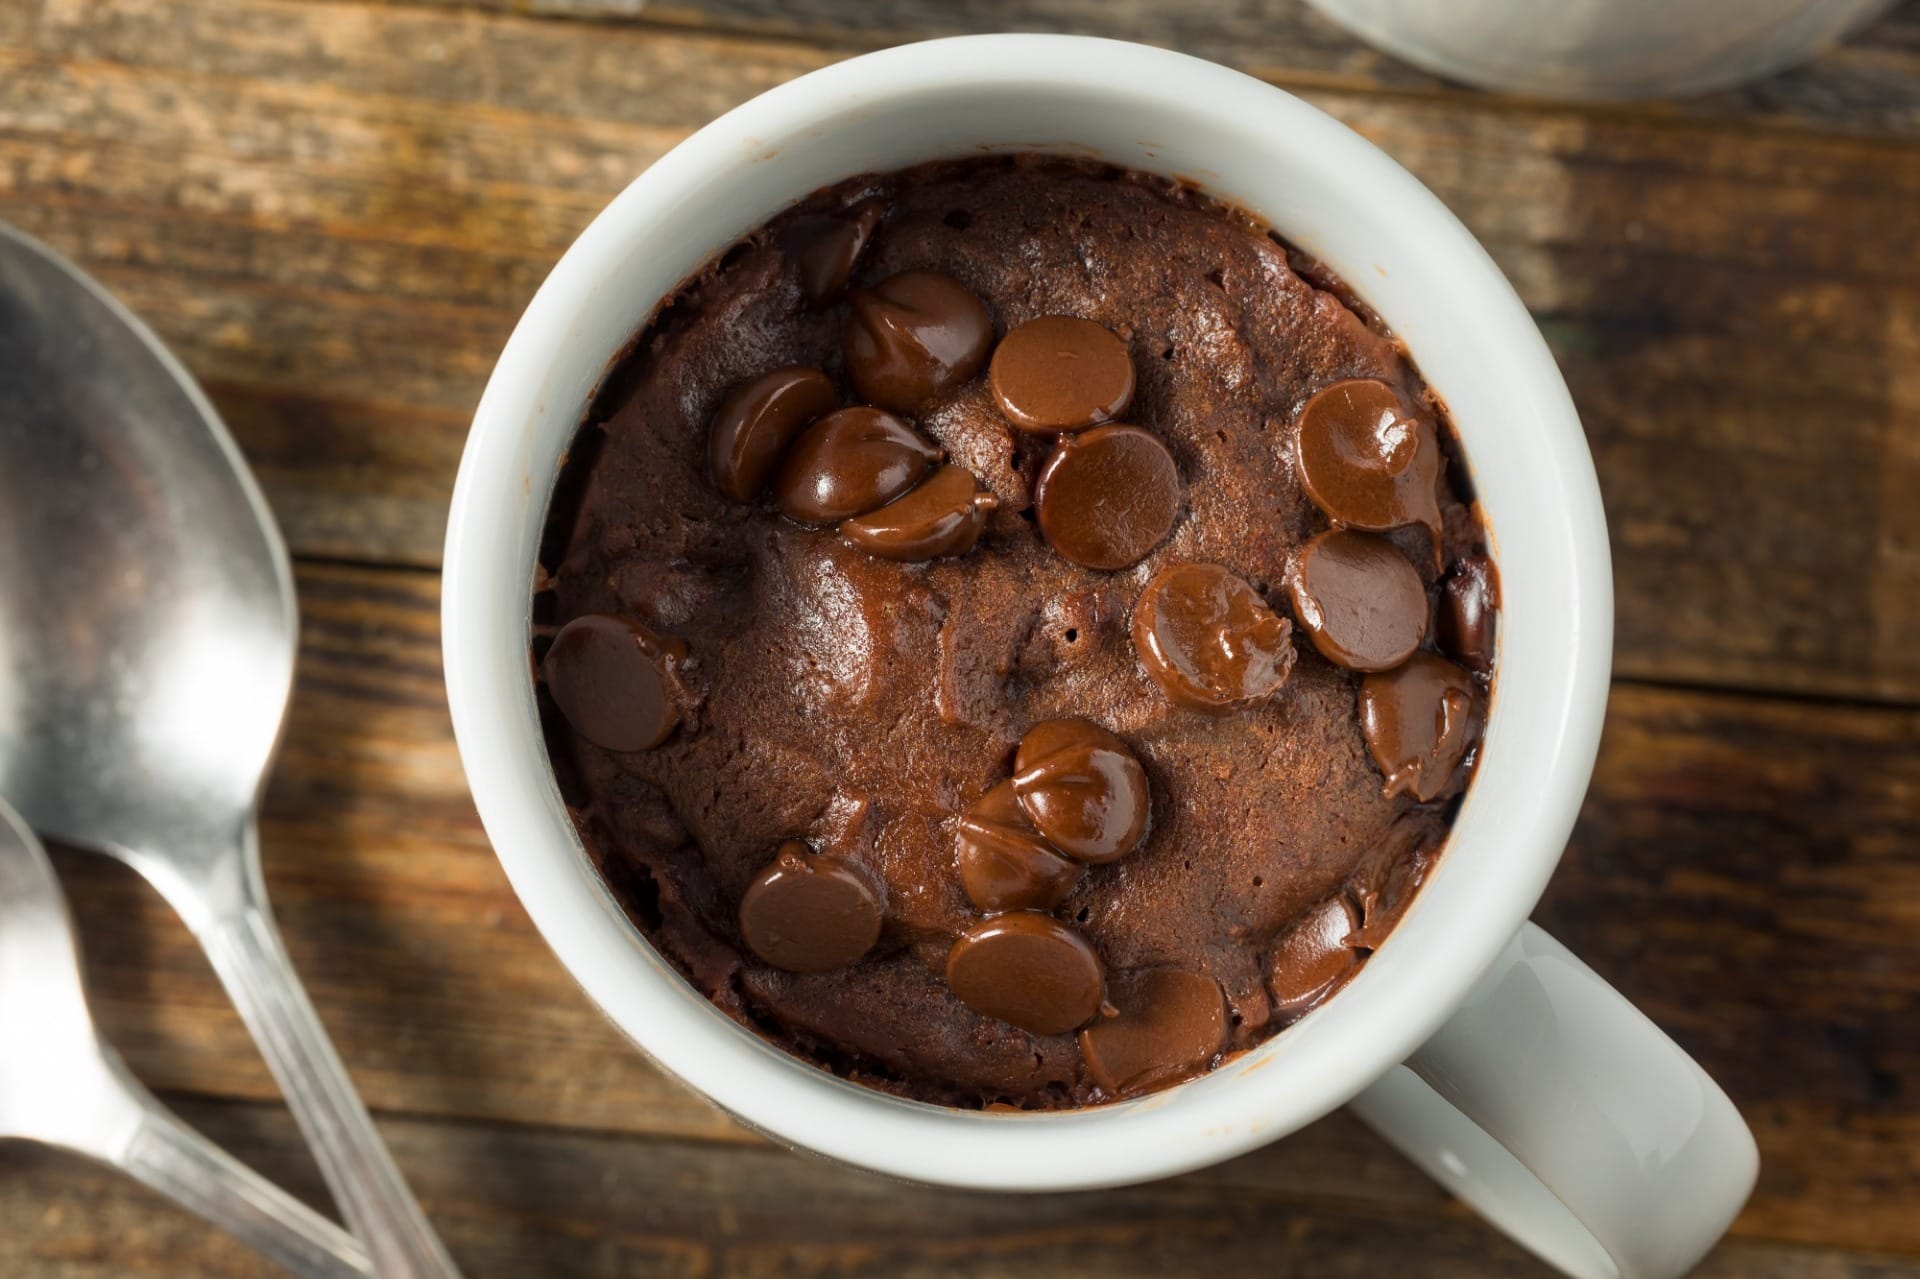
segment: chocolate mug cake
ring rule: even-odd
[[[1335,993],[1386,939],[1435,861],[1474,764],[1494,672],[1497,581],[1443,411],[1383,324],[1335,278],[1249,218],[1176,181],[1056,157],[957,160],[853,180],[818,193],[742,239],[659,307],[596,395],[552,498],[536,587],[532,652],[550,758],[573,819],[609,886],[651,943],[721,1009],[795,1055],[860,1083],[943,1105],[1045,1109],[1092,1104],[1168,1086],[1264,1040]]]

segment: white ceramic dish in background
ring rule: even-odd
[[[1604,712],[1610,663],[1611,587],[1606,532],[1586,442],[1555,364],[1525,309],[1481,247],[1431,194],[1371,144],[1292,96],[1209,63],[1146,47],[1073,37],[991,36],[932,42],[857,58],[774,89],[707,126],[660,160],[608,206],[558,263],[509,339],[477,412],[454,496],[445,563],[444,660],[458,741],[482,818],[517,893],[562,962],[615,1022],[658,1063],[751,1125],[787,1142],[891,1175],[958,1186],[1029,1191],[1106,1186],[1184,1172],[1277,1139],[1345,1103],[1509,1231],[1577,1276],[1675,1276],[1708,1248],[1747,1196],[1756,1169],[1753,1142],[1723,1094],[1676,1046],[1526,919],[1558,858],[1587,785]],[[1405,340],[1456,417],[1505,583],[1499,684],[1479,772],[1438,868],[1395,933],[1344,992],[1300,1024],[1206,1077],[1137,1101],[1045,1116],[971,1113],[896,1099],[846,1083],[774,1049],[716,1011],[652,949],[603,889],[570,824],[548,767],[526,663],[532,574],[547,495],[592,389],[657,301],[708,258],[797,198],[850,175],[946,156],[1050,148],[1187,177],[1259,214],[1358,288]]]
[[[1369,42],[1428,71],[1483,87],[1568,99],[1627,99],[1696,93],[1743,83],[1809,60],[1891,8],[1892,0],[1308,0],[1315,8]]]

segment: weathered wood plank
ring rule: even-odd
[[[801,5],[769,0],[398,0],[410,4],[663,25],[685,29],[780,37],[828,47],[863,49],[932,37],[1014,30],[1056,32],[1136,40],[1180,49],[1282,84],[1439,96],[1471,93],[1371,48],[1298,0],[1191,0],[1171,5],[1142,0],[829,0]],[[1909,1],[1838,49],[1805,66],[1741,88],[1678,103],[1634,104],[1613,109],[1665,117],[1704,118],[1895,134],[1920,132],[1920,4]]]
[[[1762,1186],[1738,1230],[1748,1236],[1920,1251],[1920,1102],[1902,1082],[1920,1076],[1920,847],[1920,712],[1843,708],[1621,686],[1590,803],[1541,917],[1720,1076],[1757,1126],[1763,1149]],[[513,900],[470,807],[446,720],[435,647],[436,593],[427,574],[311,566],[301,570],[305,646],[289,739],[267,801],[265,842],[272,893],[293,954],[370,1103],[385,1110],[644,1134],[747,1141],[725,1118],[645,1064],[578,994]],[[87,957],[104,1023],[143,1076],[162,1086],[258,1100],[274,1096],[271,1084],[185,932],[125,870],[71,854],[60,859],[87,936]],[[1245,1162],[1233,1176],[1265,1186],[1419,1204],[1434,1192],[1345,1121]]]
[[[887,1182],[774,1149],[604,1138],[549,1131],[388,1119],[383,1126],[397,1157],[468,1275],[549,1277],[810,1275],[829,1279],[944,1279],[988,1275],[1119,1277],[1204,1273],[1230,1278],[1415,1274],[1432,1279],[1547,1276],[1547,1269],[1452,1205],[1358,1203],[1328,1189],[1309,1195],[1263,1184],[1236,1165],[1143,1187],[1070,1196],[1018,1197],[937,1191]],[[0,1271],[59,1279],[192,1275],[226,1279],[283,1274],[132,1184],[72,1157],[24,1147],[0,1148]],[[1739,1240],[1725,1243],[1695,1272],[1699,1279],[1916,1279],[1920,1260]],[[187,1118],[266,1172],[317,1198],[317,1179],[287,1119],[263,1108],[199,1102],[182,1105]]]
[[[73,253],[152,320],[212,388],[257,463],[298,550],[332,557],[433,564],[465,419],[517,311],[568,239],[627,177],[716,110],[835,55],[792,43],[435,11],[257,0],[76,0],[0,13],[0,214]],[[1629,676],[1908,701],[1920,698],[1920,510],[1904,496],[1920,486],[1920,150],[1881,141],[1764,132],[1562,109],[1513,110],[1473,96],[1423,101],[1319,89],[1309,95],[1393,152],[1449,201],[1490,245],[1550,334],[1585,414],[1610,505],[1620,584],[1620,669]]]
[[[1476,94],[1373,49],[1298,0],[1214,0],[1165,6],[1149,0],[1018,0],[889,0],[878,5],[847,0],[793,7],[776,0],[654,0],[641,13],[642,20],[872,47],[935,35],[959,35],[1012,29],[1099,35],[1163,45],[1217,61],[1282,85],[1440,97]],[[1893,13],[1813,63],[1747,86],[1677,102],[1623,104],[1603,110],[1663,119],[1699,119],[1911,136],[1920,128],[1920,6],[1909,0]],[[621,0],[530,0],[534,5],[614,18]],[[515,6],[524,0],[479,0],[481,4]]]

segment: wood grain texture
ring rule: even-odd
[[[1595,784],[1575,841],[1539,917],[1680,1040],[1726,1087],[1754,1124],[1763,1148],[1762,1182],[1737,1231],[1744,1236],[1920,1252],[1920,967],[1920,810],[1920,713],[1619,687]],[[268,797],[264,839],[273,900],[297,963],[369,1102],[384,1110],[626,1134],[750,1142],[727,1118],[641,1061],[570,983],[517,905],[484,841],[459,772],[438,677],[434,581],[425,573],[309,566],[300,571],[305,642],[288,741]],[[274,1097],[272,1085],[186,933],[127,871],[94,857],[60,858],[87,941],[87,959],[106,1027],[143,1077],[165,1088],[256,1100]],[[1242,1161],[1233,1176],[1272,1190],[1334,1193],[1394,1204],[1432,1203],[1438,1193],[1353,1124],[1344,1121]]]
[[[473,1275],[1015,1275],[1227,1275],[1544,1275],[1343,1114],[1221,1168],[1136,1190],[1034,1200],[952,1194],[889,1184],[776,1151],[643,1062],[571,984],[512,897],[475,817],[446,723],[433,574],[465,424],[499,346],[550,264],[614,192],[693,128],[757,92],[856,51],[919,36],[1005,28],[1088,31],[1181,46],[1288,86],[1365,133],[1433,187],[1488,245],[1548,334],[1586,420],[1608,502],[1619,583],[1619,672],[1647,683],[1617,686],[1593,792],[1539,918],[1701,1059],[1754,1123],[1764,1162],[1756,1197],[1700,1274],[1718,1279],[1920,1279],[1920,644],[1920,40],[1920,0],[1811,66],[1742,90],[1678,105],[1571,108],[1464,92],[1374,54],[1289,0],[448,0],[0,0],[0,216],[70,252],[149,318],[206,383],[249,453],[297,552],[302,565],[303,647],[292,724],[264,813],[268,879],[295,960],[403,1165]],[[122,867],[62,851],[103,1024],[137,1069],[218,1138],[312,1199],[320,1190],[261,1063],[181,925]],[[0,1145],[0,1274],[46,1279],[275,1272],[130,1184],[59,1154]]]
[[[573,235],[627,178],[716,111],[838,55],[794,42],[419,9],[259,0],[47,0],[0,8],[0,214],[73,254],[152,321],[210,387],[260,471],[296,549],[311,555],[425,565],[436,562],[464,424],[518,310]],[[1438,191],[1489,245],[1549,334],[1587,423],[1608,501],[1619,585],[1619,670],[1642,679],[1920,702],[1920,535],[1920,293],[1920,148],[1879,140],[1545,107],[1524,111],[1470,94],[1418,99],[1317,88],[1307,95],[1375,140]]]
[[[1043,1275],[1063,1279],[1152,1279],[1200,1273],[1230,1279],[1319,1279],[1404,1274],[1430,1279],[1544,1279],[1552,1272],[1457,1208],[1437,1201],[1398,1204],[1348,1199],[1334,1186],[1303,1193],[1248,1175],[1261,1156],[1145,1187],[1064,1196],[1020,1197],[938,1191],[886,1182],[768,1147],[609,1140],[575,1133],[390,1119],[382,1125],[395,1154],[468,1276],[585,1279],[622,1277],[815,1276],[821,1279],[957,1279],[961,1276]],[[155,1275],[269,1279],[282,1273],[111,1173],[54,1152],[0,1146],[0,1273],[66,1279]],[[1735,1239],[1723,1244],[1695,1273],[1697,1279],[1917,1279],[1920,1260]],[[257,1167],[315,1197],[318,1181],[285,1116],[260,1107],[187,1101],[184,1116]],[[7,1190],[24,1182],[35,1187],[31,1198]]]
[[[866,49],[917,39],[1012,30],[1094,35],[1165,44],[1279,83],[1428,96],[1471,93],[1372,48],[1298,0],[952,0],[632,0],[396,0],[416,4],[777,37],[833,48]],[[1628,104],[1608,109],[1618,112],[1908,135],[1920,131],[1920,4],[1908,0],[1842,46],[1807,65],[1747,86],[1678,103]]]

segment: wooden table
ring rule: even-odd
[[[688,131],[758,91],[862,49],[926,35],[1004,28],[1092,31],[1174,45],[1248,69],[1332,111],[1408,165],[1466,219],[1508,271],[1552,341],[1586,420],[1609,506],[1619,589],[1617,678],[1606,742],[1583,821],[1539,917],[1696,1054],[1743,1107],[1764,1152],[1758,1192],[1702,1274],[1803,1279],[1920,1277],[1920,4],[1911,0],[1846,50],[1749,89],[1678,105],[1577,108],[1468,93],[1375,55],[1288,0],[476,0],[471,5],[288,0],[0,0],[0,216],[71,254],[148,319],[205,383],[256,467],[298,557],[305,643],[289,734],[267,802],[265,846],[274,902],[315,1001],[423,1200],[472,1276],[1537,1275],[1544,1272],[1343,1115],[1222,1168],[1133,1190],[1031,1199],[911,1189],[818,1164],[758,1141],[638,1059],[562,973],[512,896],[477,824],[451,740],[439,669],[435,575],[447,496],[471,408],[513,320],[555,258],[612,193]],[[98,858],[62,855],[105,1028],[143,1077],[238,1154],[321,1202],[318,1179],[257,1056],[183,929],[131,875]],[[0,1274],[15,1278],[278,1273],[129,1183],[61,1154],[0,1148]]]

